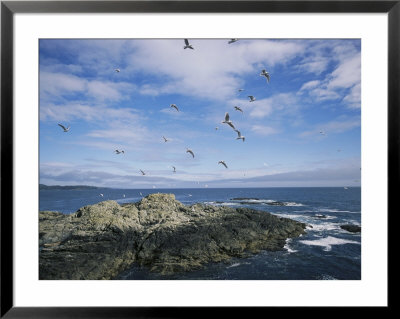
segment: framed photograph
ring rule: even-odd
[[[389,307],[388,238],[389,213],[398,184],[399,33],[400,3],[396,1],[49,1],[2,1],[1,6],[1,316],[24,318],[190,317],[193,313],[222,315],[227,306],[245,314],[260,307],[283,307],[297,311],[311,307]]]

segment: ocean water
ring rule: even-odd
[[[283,250],[275,252],[264,251],[248,258],[234,258],[226,262],[208,264],[200,270],[165,276],[149,272],[147,269],[135,266],[121,274],[117,279],[134,280],[161,280],[165,279],[204,280],[361,280],[361,234],[348,232],[339,227],[343,224],[361,225],[361,188],[357,187],[324,187],[322,188],[225,188],[212,189],[208,188],[196,189],[96,189],[74,190],[40,190],[40,210],[58,211],[67,214],[73,213],[82,206],[89,205],[105,200],[115,200],[119,203],[136,202],[146,195],[157,192],[175,194],[177,200],[187,205],[198,203],[236,207],[247,207],[272,213],[278,216],[290,218],[307,224],[307,234],[288,240]]]

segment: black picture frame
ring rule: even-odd
[[[388,156],[388,218],[396,206],[395,201],[398,196],[399,176],[399,137],[400,63],[400,1],[370,1],[366,0],[352,1],[284,1],[277,0],[273,1],[1,1],[1,282],[1,318],[171,318],[213,315],[218,316],[227,316],[225,307],[212,308],[208,307],[195,308],[189,307],[30,307],[15,307],[13,298],[13,180],[13,16],[17,13],[105,13],[134,12],[138,13],[151,12],[187,13],[238,12],[253,13],[257,12],[282,13],[388,13],[388,19]],[[234,310],[235,314],[250,317],[249,311],[261,309],[257,307],[242,307]],[[296,312],[296,316],[309,310],[304,307],[290,307],[290,311]],[[388,307],[380,307],[380,309],[389,310],[391,302],[388,298]],[[332,309],[333,315],[339,309]],[[388,228],[388,234],[393,234]],[[390,243],[388,236],[388,248]]]

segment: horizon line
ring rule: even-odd
[[[350,188],[361,188],[361,185],[357,186],[353,185],[353,186],[346,185],[340,186],[274,186],[252,187],[176,187],[164,188],[160,187],[152,188],[128,188],[120,187],[122,188],[114,187],[101,186],[85,185],[50,185],[39,183],[39,185],[43,185],[49,187],[93,187],[98,188],[117,189],[121,189],[144,190],[157,190],[180,189],[238,189],[243,188],[247,189],[264,188],[341,188],[345,187]]]

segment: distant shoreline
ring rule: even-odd
[[[94,186],[80,185],[76,185],[64,186],[56,185],[50,186],[43,184],[39,184],[39,190],[48,190],[46,189],[53,190],[71,190],[90,189],[99,189],[99,187]],[[103,187],[101,188],[105,188],[107,187]]]

